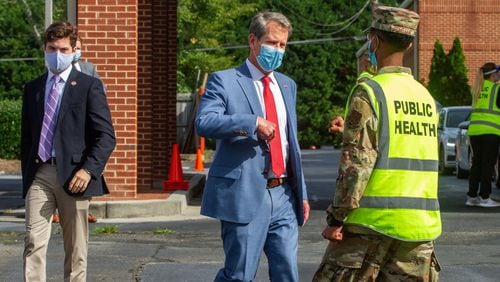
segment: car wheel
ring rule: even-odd
[[[446,175],[451,174],[452,170],[449,168],[447,168],[446,169],[444,160],[445,160],[444,150],[440,145],[439,154],[438,171],[441,174]]]

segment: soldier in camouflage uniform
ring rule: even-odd
[[[343,224],[351,211],[360,207],[360,202],[377,160],[379,121],[373,109],[369,97],[364,88],[356,87],[351,96],[346,120],[338,119],[332,131],[343,132],[343,144],[334,200],[327,210],[327,226],[321,235],[330,241],[320,265],[312,280],[317,282],[330,281],[437,281],[440,268],[435,255],[432,241],[418,242],[402,241],[359,225]],[[409,68],[402,67],[403,55],[410,45],[395,53],[386,52],[395,48],[385,46],[384,51],[380,51],[383,44],[390,44],[384,37],[384,32],[403,34],[414,38],[420,17],[414,12],[399,8],[379,6],[374,12],[372,26],[369,33],[372,51],[378,55],[370,61],[379,61],[377,74],[386,73],[412,73]]]

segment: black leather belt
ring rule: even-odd
[[[267,189],[271,189],[284,184],[285,182],[286,184],[286,178],[271,178],[267,180]]]
[[[56,165],[56,158],[54,157],[52,157],[47,160],[48,161],[43,162],[43,163],[52,165]]]

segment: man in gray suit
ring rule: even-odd
[[[307,221],[310,209],[301,164],[300,151],[297,136],[296,97],[296,84],[292,79],[274,70],[280,66],[292,27],[288,19],[282,14],[270,12],[261,12],[254,17],[250,25],[248,40],[250,52],[247,60],[238,67],[213,73],[207,83],[206,91],[202,96],[196,120],[196,130],[199,135],[216,139],[216,155],[209,171],[200,213],[221,220],[221,232],[225,257],[224,267],[218,271],[215,281],[252,281],[255,277],[263,249],[268,259],[270,281],[298,281],[297,255],[298,243],[298,227]]]
[[[82,40],[81,36],[78,35],[76,43],[75,55],[73,61],[73,65],[76,69],[77,70],[96,78],[100,78],[95,67],[91,62],[87,61],[81,61],[81,56]]]

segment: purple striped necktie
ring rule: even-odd
[[[51,158],[52,154],[53,143],[53,139],[55,132],[56,120],[57,118],[56,111],[59,98],[58,88],[57,86],[60,80],[60,75],[54,75],[51,80],[53,83],[47,100],[45,104],[45,109],[42,128],[40,137],[40,141],[38,150],[38,154],[40,158],[44,162]]]

